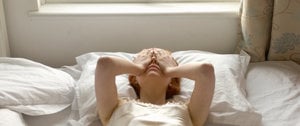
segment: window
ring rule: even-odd
[[[119,15],[136,14],[140,15],[155,14],[202,14],[209,15],[207,14],[217,15],[221,14],[222,15],[232,16],[236,16],[240,5],[239,0],[179,0],[37,0],[33,3],[34,7],[32,10],[37,10],[35,11],[31,11],[29,15],[101,15],[103,14],[108,15],[121,14]],[[122,4],[124,3],[130,3],[128,4]],[[101,4],[106,3],[108,4]]]
[[[146,3],[163,2],[235,2],[240,0],[45,0],[46,3],[99,3],[103,2],[108,3],[120,3],[124,2],[133,3]]]

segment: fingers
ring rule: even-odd
[[[157,56],[161,56],[161,57],[165,56],[169,56],[171,54],[167,51],[162,49],[155,49],[155,53],[156,51]]]
[[[171,55],[171,53],[165,50],[156,48],[148,48],[150,49],[145,49],[140,52],[135,59],[139,61],[137,62],[142,62],[146,63],[147,62],[149,63],[154,61],[158,63],[168,64],[173,66],[174,65],[176,66],[177,64],[174,59]]]
[[[162,54],[160,50],[156,49],[155,50],[155,54],[156,52],[157,56],[161,56]]]
[[[147,54],[145,55],[149,55],[147,56],[152,55],[153,51],[149,49],[147,49]]]

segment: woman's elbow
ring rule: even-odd
[[[208,63],[203,63],[202,65],[201,63],[200,71],[205,74],[208,75],[214,75],[214,66],[212,64]]]
[[[102,57],[98,59],[97,64],[97,69],[106,70],[110,68],[111,68],[112,64],[113,66],[113,61],[112,57]]]
[[[204,76],[206,79],[209,84],[210,82],[210,84],[212,87],[213,89],[215,85],[215,73],[214,66],[212,64],[208,63],[203,63],[205,64],[202,64],[200,69],[201,73],[200,74]]]

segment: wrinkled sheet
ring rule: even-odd
[[[252,105],[263,115],[262,122],[262,126],[300,126],[300,65],[290,61],[268,61],[270,62],[251,63],[248,68],[248,71],[246,79],[246,84],[247,98]]]

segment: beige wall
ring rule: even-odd
[[[49,65],[57,67],[64,65],[71,65],[75,63],[75,57],[86,52],[99,51],[118,51],[135,52],[141,50],[142,48],[155,47],[167,48],[173,51],[193,49],[206,50],[219,53],[233,53],[237,41],[238,31],[238,16],[229,16],[201,14],[186,14],[158,15],[131,15],[117,16],[118,15],[94,16],[28,16],[28,11],[32,9],[32,5],[26,0],[5,0],[4,3],[7,16],[8,35],[11,49],[11,55],[14,57],[22,57],[27,58]]]

